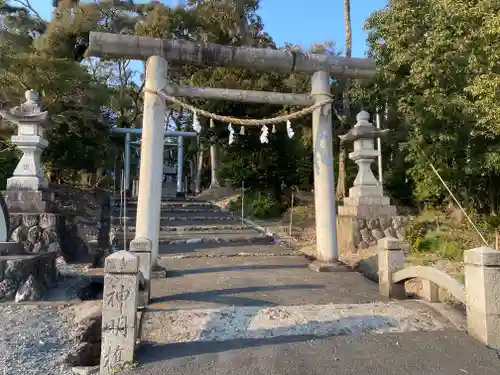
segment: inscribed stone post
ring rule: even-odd
[[[151,258],[152,246],[151,241],[146,238],[140,237],[132,240],[130,244],[130,252],[136,256],[139,262],[139,272],[141,272],[143,277],[143,288],[139,292],[139,300],[138,302],[139,306],[148,306],[150,298],[151,277],[152,271],[151,262]]]
[[[100,367],[100,375],[112,374],[124,364],[133,361],[136,339],[139,275],[139,262],[136,256],[126,251],[120,251],[107,257],[105,261],[105,273],[103,299],[102,324],[102,343]]]

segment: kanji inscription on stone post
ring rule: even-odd
[[[103,298],[102,327],[101,375],[111,374],[124,363],[133,361],[136,339],[136,331],[139,284],[139,261],[137,257],[128,251],[120,251],[107,257],[105,261],[105,273]]]

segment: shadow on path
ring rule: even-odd
[[[203,268],[193,269],[171,270],[168,271],[168,277],[180,277],[188,275],[206,273],[216,273],[230,271],[260,270],[274,270],[300,268],[304,269],[308,268],[308,264],[292,264],[288,265],[254,265],[232,266],[221,267]]]
[[[254,299],[253,298],[232,296],[234,294],[249,293],[270,292],[280,290],[312,290],[324,288],[326,286],[319,284],[293,284],[289,285],[283,285],[261,286],[240,288],[220,289],[198,292],[176,294],[152,299],[151,304],[164,302],[183,301],[211,302],[225,305],[244,306],[272,306],[277,305],[272,302]]]

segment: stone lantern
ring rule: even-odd
[[[29,89],[25,94],[26,102],[7,111],[0,111],[0,115],[6,120],[17,126],[17,135],[12,136],[11,140],[23,153],[21,158],[11,177],[7,181],[6,190],[4,194],[7,205],[11,212],[47,212],[47,200],[51,200],[46,190],[48,185],[41,162],[41,154],[48,145],[48,141],[44,137],[44,132],[47,127],[48,111],[41,112],[38,93]]]
[[[383,196],[383,189],[374,175],[371,169],[371,164],[377,159],[380,154],[380,150],[375,150],[374,141],[376,138],[383,137],[388,131],[375,128],[370,121],[370,117],[369,113],[365,111],[361,111],[357,116],[357,122],[354,126],[347,134],[340,136],[341,143],[349,142],[353,142],[354,146],[353,152],[349,153],[349,158],[358,165],[358,172],[353,185],[349,190],[349,195],[344,200],[344,205],[338,207],[338,213],[343,216],[364,217],[391,217],[396,215],[396,207],[390,205],[390,198]]]

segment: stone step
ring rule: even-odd
[[[161,220],[160,227],[174,228],[179,227],[187,227],[191,226],[195,227],[216,226],[230,226],[234,225],[236,226],[241,225],[241,218],[234,218],[231,220],[216,218],[215,219],[199,220],[168,220],[170,219]],[[123,228],[123,225],[117,217],[111,221],[111,226],[114,230],[118,228]],[[136,221],[134,217],[133,220],[127,220],[127,231],[135,231]]]
[[[250,236],[248,237],[260,235],[262,234],[251,228],[246,228],[244,229],[235,230],[229,229],[201,230],[201,231],[194,230],[190,231],[160,231],[160,239],[164,240],[175,239],[203,238],[207,237],[208,238],[220,237],[225,238],[225,237]],[[119,239],[123,239],[125,235],[129,239],[135,238],[135,232],[130,232],[124,233],[123,231],[120,233],[116,233],[115,238]]]
[[[203,221],[197,225],[185,225],[185,222],[180,222],[181,225],[175,226],[160,226],[160,233],[164,232],[168,233],[175,232],[205,232],[232,231],[238,231],[246,229],[251,229],[252,227],[248,225],[233,224],[223,225],[203,225]],[[112,230],[115,233],[123,233],[124,231],[123,225],[118,227],[113,227]],[[127,232],[131,233],[135,233],[135,226],[127,226],[126,228]]]
[[[192,202],[161,202],[160,206],[164,208],[202,208],[211,208],[218,207],[208,202],[198,201]],[[127,207],[133,209],[137,208],[137,201],[133,201],[131,202],[127,200]],[[112,203],[112,207],[120,208],[120,201],[115,201]]]
[[[197,204],[199,203],[210,204],[209,202],[201,200],[199,200],[193,197],[188,197],[184,198],[180,197],[170,197],[168,198],[162,198],[161,202],[162,206],[164,204]],[[119,196],[115,196],[110,198],[110,202],[113,204],[120,204],[121,200]],[[127,204],[137,204],[138,199],[136,198],[126,198]]]
[[[226,215],[215,215],[165,215],[160,217],[160,224],[166,223],[162,225],[170,225],[167,223],[174,222],[180,222],[180,221],[191,224],[192,222],[199,221],[215,221],[232,222],[234,223],[241,222],[241,218],[236,217],[225,214]],[[116,216],[110,216],[111,224],[114,225],[121,224],[121,218]],[[134,216],[126,216],[125,220],[132,225],[135,225],[136,217]]]
[[[187,258],[209,258],[232,257],[241,258],[252,257],[256,257],[295,256],[301,255],[300,253],[292,249],[278,245],[269,240],[269,243],[229,243],[223,244],[215,242],[195,243],[190,243],[171,245],[159,244],[159,252],[160,258],[165,260],[165,267],[168,267],[168,259]]]
[[[221,246],[225,246],[239,244],[269,244],[274,242],[272,237],[253,231],[252,232],[238,233],[225,233],[209,235],[205,233],[201,233],[197,236],[193,235],[189,236],[180,236],[182,235],[164,237],[159,239],[159,243],[162,245],[181,245],[186,244],[195,245],[199,245],[211,243]],[[113,241],[114,247],[122,248],[124,243],[124,239],[118,235]],[[128,239],[128,245],[133,238],[132,235]]]
[[[220,208],[212,206],[213,207],[204,207],[200,208],[194,207],[176,207],[172,208],[167,206],[163,206],[159,209],[161,213],[206,213],[223,212]],[[137,214],[137,207],[127,207],[127,214]],[[111,210],[111,214],[116,216],[120,216],[120,207],[116,207]]]

